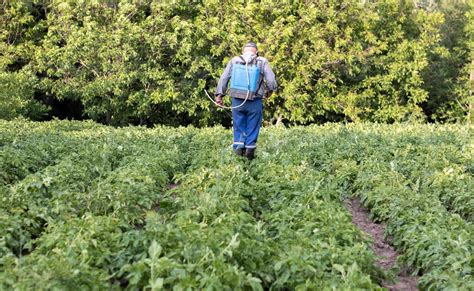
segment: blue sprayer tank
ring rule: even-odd
[[[248,91],[250,88],[250,93],[255,93],[257,89],[258,82],[260,73],[259,67],[255,65],[248,65],[246,70],[246,65],[242,64],[233,64],[232,69],[231,78],[230,89],[237,90]],[[248,78],[247,80],[247,68],[248,70]],[[251,82],[248,85],[248,80]]]

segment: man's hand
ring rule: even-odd
[[[223,104],[222,96],[221,95],[217,95],[215,99],[215,101],[218,105],[222,106]]]
[[[265,91],[264,95],[264,99],[268,99],[273,93],[273,91]]]

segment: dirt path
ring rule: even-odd
[[[383,224],[377,224],[371,221],[368,212],[361,203],[359,198],[352,198],[346,201],[346,205],[352,216],[353,223],[371,237],[374,243],[373,248],[374,252],[380,259],[377,260],[377,264],[386,271],[390,269],[395,264],[398,254],[390,244],[390,238],[384,239],[384,234],[386,226]],[[417,285],[418,277],[412,277],[408,275],[406,270],[401,270],[400,274],[395,278],[395,282],[383,282],[382,287],[392,290],[418,290],[416,286]]]

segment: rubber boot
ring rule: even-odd
[[[255,148],[246,148],[245,155],[246,156],[248,160],[253,160],[255,156]]]
[[[236,155],[240,156],[244,156],[245,152],[245,149],[243,148],[238,148],[234,150],[236,154]]]

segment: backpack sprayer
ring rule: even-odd
[[[257,86],[260,74],[260,68],[256,65],[248,67],[248,63],[241,55],[240,57],[244,64],[233,64],[231,75],[231,79],[230,90],[232,96],[239,99],[244,99],[244,102],[237,106],[224,106],[219,104],[214,101],[206,90],[204,90],[208,98],[217,106],[221,108],[228,109],[234,109],[238,108],[242,106],[249,100],[254,100],[249,96],[257,92],[259,86]]]

